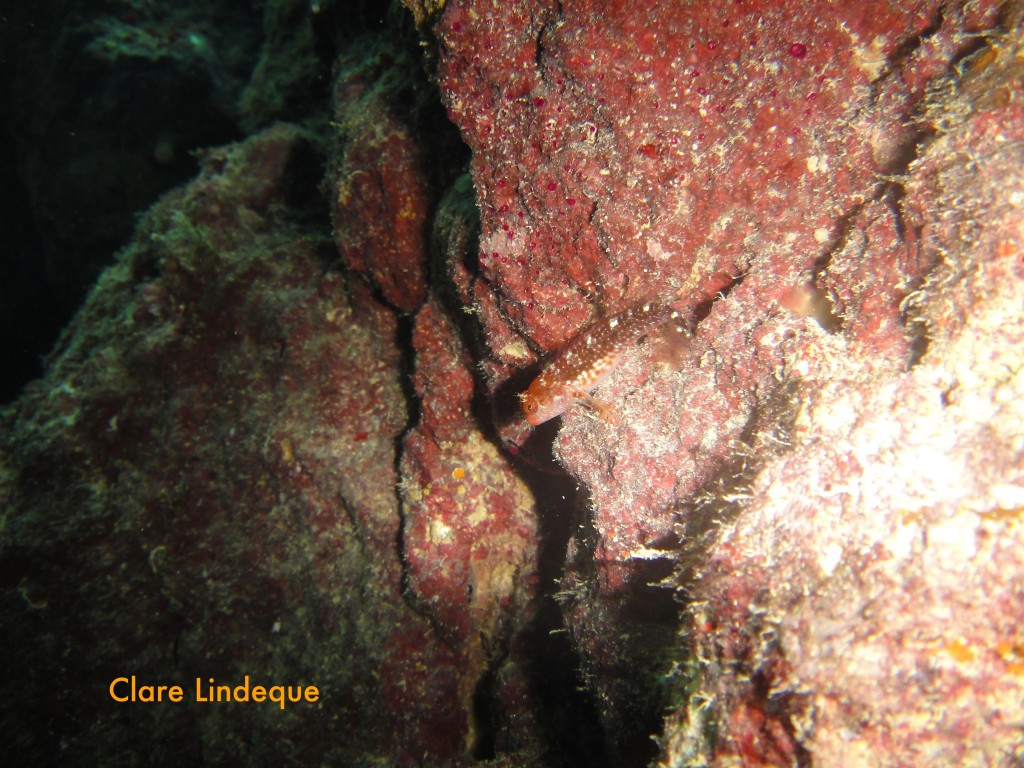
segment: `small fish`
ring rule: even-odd
[[[598,321],[574,338],[520,396],[524,413],[529,424],[536,426],[562,414],[575,402],[582,402],[601,413],[608,407],[591,397],[590,393],[606,379],[618,363],[623,353],[641,336],[672,321],[681,321],[680,313],[668,305],[643,304],[635,306],[621,313]]]

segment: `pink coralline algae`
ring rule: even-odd
[[[511,641],[511,628],[521,623],[535,577],[534,554],[537,533],[532,494],[497,448],[476,428],[470,416],[473,385],[469,359],[458,340],[458,334],[436,301],[429,301],[418,314],[412,342],[417,360],[414,380],[422,408],[420,424],[404,437],[400,474],[403,521],[403,554],[408,576],[407,587],[420,610],[434,621],[458,660],[458,668],[445,674],[457,682],[461,734],[470,749],[478,738],[471,717],[477,685],[495,662],[494,650]]]
[[[639,344],[595,395],[617,411],[613,420],[576,408],[565,413],[554,446],[556,459],[587,489],[598,538],[589,576],[571,562],[562,582],[576,592],[569,615],[603,698],[605,723],[613,731],[637,700],[623,673],[624,660],[657,656],[626,618],[652,600],[649,575],[654,563],[685,562],[677,582],[701,606],[697,648],[712,670],[742,663],[756,682],[739,692],[724,671],[693,710],[719,719],[720,747],[695,748],[696,715],[675,721],[695,760],[793,763],[819,751],[826,764],[841,757],[816,734],[863,743],[863,765],[881,755],[882,732],[891,725],[907,743],[921,741],[906,699],[845,710],[842,678],[809,661],[822,651],[815,605],[864,605],[873,599],[847,579],[827,600],[801,604],[799,621],[782,604],[813,584],[787,575],[809,567],[799,552],[819,562],[834,558],[866,577],[874,549],[833,539],[832,515],[854,522],[865,512],[854,500],[865,475],[899,487],[922,470],[899,464],[897,445],[914,446],[944,419],[908,395],[923,365],[948,366],[931,341],[946,330],[916,319],[916,307],[948,302],[938,276],[954,238],[938,238],[951,214],[937,207],[939,189],[922,187],[927,162],[969,167],[986,145],[979,139],[953,149],[930,142],[964,107],[954,88],[985,56],[1012,63],[1016,37],[984,51],[980,36],[1000,19],[998,3],[951,8],[940,4],[791,8],[754,2],[681,8],[676,3],[506,4],[485,1],[449,3],[435,30],[440,42],[440,81],[450,116],[474,151],[472,169],[481,209],[481,280],[496,297],[479,303],[481,320],[492,339],[521,334],[524,343],[491,346],[501,364],[547,359],[589,324],[639,303],[689,297],[698,322],[688,354],[668,365]],[[810,404],[834,390],[835,408],[845,403],[848,430],[872,413],[889,413],[893,455],[824,439],[832,457],[794,453],[794,428],[808,441],[829,433],[824,411],[815,416]],[[1017,499],[1019,449],[953,432],[940,439],[984,455],[994,470],[976,489],[972,508],[1017,509],[994,500],[995,487]],[[939,502],[921,486],[907,485],[903,508],[880,496],[888,523],[910,516],[920,536],[945,517],[912,512]],[[1004,98],[998,123],[1003,172],[992,166],[979,183],[988,188],[1013,167],[1020,138],[1014,122],[1014,99]],[[810,506],[792,479],[765,485],[778,500],[777,516],[759,519],[753,510],[767,503],[758,490],[777,461],[819,484]],[[969,213],[1015,251],[1020,230],[992,201],[981,201]],[[897,612],[915,627],[913,606],[946,611],[946,599],[926,588],[921,580]],[[1020,615],[1010,578],[991,575],[1004,598],[981,601],[1005,623]],[[764,641],[747,641],[722,659],[717,645],[732,649],[762,618],[761,598],[773,622]],[[1017,636],[989,635],[985,648],[1011,665]],[[961,739],[935,735],[927,748],[958,760]],[[698,289],[712,273],[732,276],[717,301]],[[1001,285],[986,281],[980,292],[1017,290],[1007,255]],[[981,730],[971,748],[1010,743],[1010,735]],[[890,573],[889,590],[917,573],[904,561]],[[877,730],[839,725],[842,717],[884,720]],[[960,687],[943,691],[952,711],[969,700]],[[993,243],[964,257],[982,264],[999,249]],[[820,710],[806,703],[808,686],[824,696]],[[997,332],[988,342],[1001,351],[1013,341]],[[1019,690],[1010,666],[999,685]],[[504,439],[521,444],[523,433],[508,426]],[[1001,75],[1019,84],[1018,72],[1005,63]],[[899,680],[902,666],[876,669]],[[979,129],[994,117],[974,110]],[[1004,574],[1020,570],[1009,554]]]
[[[429,200],[421,139],[396,114],[394,102],[396,94],[387,90],[385,79],[361,61],[344,61],[335,88],[337,158],[331,180],[333,220],[338,251],[344,263],[353,271],[367,275],[391,304],[407,312],[415,310],[425,299],[427,259],[424,235]]]

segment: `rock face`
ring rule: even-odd
[[[872,366],[870,349],[838,336],[806,346],[792,360],[800,401],[784,438],[788,449],[767,461],[745,484],[736,516],[722,527],[697,578],[702,605],[694,632],[698,653],[713,655],[710,693],[730,701],[728,755],[775,764],[796,753],[825,765],[988,765],[1020,753],[1020,738],[1011,732],[1022,713],[1020,520],[1024,473],[1023,347],[1024,265],[1021,247],[1021,109],[1005,101],[1006,88],[1024,72],[1007,54],[1005,37],[983,51],[951,81],[938,82],[926,114],[943,122],[935,136],[923,142],[904,183],[901,209],[923,262],[936,265],[903,301],[907,327],[922,335],[922,351],[905,371]],[[797,727],[784,737],[780,711]],[[964,167],[964,157],[977,157],[978,167]]]
[[[1021,614],[1017,544],[1021,467],[1016,340],[1020,332],[1020,112],[1009,95],[1019,82],[1019,19],[993,5],[824,9],[812,3],[797,10],[752,2],[681,9],[674,3],[535,4],[528,7],[484,2],[449,5],[436,30],[442,47],[440,77],[450,115],[474,151],[473,175],[481,200],[480,278],[497,300],[480,302],[480,316],[492,339],[519,333],[540,356],[557,349],[595,318],[641,302],[675,302],[691,311],[696,327],[688,352],[668,366],[643,350],[628,358],[599,394],[616,408],[615,419],[598,419],[582,408],[566,415],[555,442],[555,456],[588,491],[599,543],[584,568],[570,566],[562,584],[576,595],[566,612],[602,696],[604,720],[612,734],[643,702],[636,675],[653,686],[664,639],[645,618],[659,559],[682,561],[675,583],[686,596],[689,662],[676,670],[681,688],[699,690],[670,721],[664,763],[850,764],[961,762],[983,764],[1016,739],[980,712],[1015,713],[1020,691],[1017,621]],[[986,405],[955,408],[942,392],[962,375],[975,382],[970,391]],[[1013,31],[982,45],[977,33],[1001,23]],[[507,345],[491,348],[501,362],[517,363]],[[971,593],[963,602],[943,586],[953,582]],[[718,743],[697,736],[713,721]]]
[[[472,153],[469,168],[427,117],[431,94],[408,73],[422,65],[388,37],[355,43],[337,62],[330,139],[284,123],[203,155],[200,177],[156,203],[61,339],[43,377],[0,414],[0,556],[5,698],[4,744],[36,763],[451,765],[990,765],[1018,759],[1024,687],[1023,511],[1024,507],[1024,126],[1020,10],[995,3],[846,5],[512,2],[409,3],[424,35],[444,107]],[[592,322],[641,303],[669,304],[685,313],[692,334],[680,345],[646,333],[596,393],[607,410],[580,408],[530,431],[516,398],[547,359]],[[252,685],[317,685],[317,702],[195,702],[195,679],[239,686],[247,675]],[[139,683],[184,685],[184,703],[115,703],[107,692],[113,678],[135,676]]]
[[[104,275],[55,352],[47,373],[5,416],[5,494],[13,513],[4,532],[6,653],[14,669],[48,670],[29,679],[8,676],[5,692],[29,702],[12,729],[16,751],[87,764],[107,754],[133,754],[143,733],[154,740],[146,749],[155,764],[180,764],[179,741],[192,761],[230,762],[256,731],[291,743],[295,760],[320,759],[323,738],[298,735],[325,731],[335,717],[387,739],[362,699],[382,701],[369,659],[349,659],[350,650],[382,653],[395,627],[418,622],[400,608],[401,569],[393,554],[398,525],[394,445],[408,418],[399,379],[395,319],[362,288],[350,288],[331,264],[332,250],[322,237],[291,220],[284,194],[312,147],[296,129],[278,128],[236,147],[208,153],[201,176],[188,187],[167,197],[148,214],[134,243]],[[233,684],[286,672],[292,684],[317,682],[341,696],[329,719],[318,707],[282,713],[259,707],[116,706],[106,694],[111,679],[131,675],[155,685],[212,678]]]

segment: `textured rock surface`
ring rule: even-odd
[[[208,154],[199,180],[165,199],[146,217],[136,242],[102,278],[53,357],[48,373],[4,417],[3,622],[8,673],[3,693],[22,702],[4,721],[8,749],[43,760],[85,765],[145,748],[151,764],[180,764],[183,752],[188,760],[223,765],[271,754],[308,764],[327,759],[350,764],[364,755],[459,754],[467,726],[459,683],[463,660],[403,599],[396,466],[396,442],[409,421],[395,317],[362,287],[331,267],[335,255],[323,232],[294,220],[297,192],[315,193],[316,176],[308,175],[313,148],[298,130],[280,127],[237,146]],[[237,685],[245,674],[265,682],[318,684],[324,693],[320,704],[286,710],[250,705],[117,705],[105,694],[111,678],[133,674],[143,681],[189,684],[198,675]]]
[[[180,750],[149,744],[186,744],[188,760],[221,765],[268,755],[302,763],[447,763],[467,754],[493,752],[494,728],[517,732],[517,748],[532,750],[535,740],[521,727],[502,726],[513,714],[527,722],[525,651],[508,666],[514,634],[528,618],[536,536],[530,491],[471,418],[472,366],[440,304],[429,302],[413,321],[395,311],[417,312],[426,298],[428,173],[410,104],[392,110],[382,96],[410,92],[416,76],[406,52],[383,39],[359,43],[362,55],[405,56],[406,69],[345,59],[339,66],[335,161],[329,165],[338,247],[327,237],[331,215],[318,190],[324,165],[321,137],[284,125],[204,156],[201,177],[156,205],[114,267],[105,274],[50,359],[47,376],[3,415],[3,548],[5,652],[16,670],[4,688],[25,705],[3,723],[10,748],[24,759],[52,762],[71,749],[78,764],[96,764],[111,754],[142,754],[155,764],[179,762]],[[182,705],[176,709],[118,705],[106,694],[111,678],[133,674],[142,682],[192,684],[196,677],[233,685],[243,681],[318,684],[321,702],[281,713],[271,707]],[[505,702],[502,719],[481,714],[493,699]]]
[[[462,716],[471,714],[477,687],[486,674],[503,662],[509,640],[522,623],[521,611],[532,594],[536,529],[532,495],[494,445],[475,429],[469,417],[473,383],[468,359],[456,341],[457,334],[433,301],[418,313],[413,339],[417,360],[414,382],[422,404],[421,423],[404,438],[400,471],[404,508],[403,551],[408,567],[408,586],[416,601],[449,644],[460,650],[460,668],[450,675],[458,680]],[[476,742],[476,734],[470,734],[469,744]]]
[[[503,4],[486,2],[450,3],[436,30],[441,44],[440,77],[450,115],[474,151],[472,170],[482,208],[476,303],[497,363],[515,365],[557,349],[594,318],[642,301],[674,301],[690,308],[698,324],[689,351],[672,367],[643,350],[628,358],[599,395],[616,407],[616,419],[597,419],[583,408],[564,416],[554,455],[589,492],[598,539],[591,570],[570,567],[562,583],[574,597],[565,607],[604,701],[604,721],[613,735],[645,698],[636,677],[653,685],[663,635],[631,617],[656,603],[649,588],[659,557],[678,557],[677,532],[696,550],[722,535],[706,568],[682,572],[683,585],[711,605],[696,650],[727,670],[739,639],[756,632],[744,617],[754,597],[777,589],[770,610],[795,622],[772,630],[785,651],[748,660],[746,696],[716,697],[722,737],[735,743],[702,758],[806,762],[819,750],[826,765],[841,759],[814,734],[875,744],[863,760],[879,759],[878,732],[913,743],[937,725],[896,701],[876,709],[864,700],[858,716],[883,722],[859,735],[823,704],[821,727],[809,701],[769,723],[784,691],[820,694],[847,717],[843,675],[811,662],[822,651],[812,629],[843,596],[851,607],[870,599],[849,581],[793,614],[785,608],[799,591],[816,589],[796,552],[835,553],[836,515],[858,530],[868,521],[861,506],[812,493],[821,515],[808,508],[808,477],[881,472],[897,494],[947,504],[940,489],[903,489],[905,468],[877,453],[859,458],[860,445],[835,441],[867,413],[890,427],[892,439],[941,431],[949,413],[924,407],[920,391],[900,426],[896,395],[927,374],[912,365],[957,368],[929,345],[936,331],[907,312],[915,306],[965,306],[937,291],[954,237],[935,242],[953,216],[973,219],[1016,249],[1016,222],[979,191],[970,211],[925,162],[963,170],[998,144],[1000,163],[974,183],[985,190],[1004,177],[1019,191],[1016,52],[1020,28],[986,48],[980,31],[1020,23],[994,3],[951,7],[937,4],[785,8],[756,2],[679,8],[675,3]],[[961,455],[979,455],[993,470],[977,487],[974,508],[992,487],[1018,488],[1019,445],[971,439],[994,415],[964,410]],[[787,453],[788,477],[771,484],[781,520],[801,509],[820,539],[797,527],[787,534],[749,509],[764,503],[754,480],[769,457],[792,450],[791,420],[825,453]],[[910,606],[947,613],[944,596],[913,587],[913,569],[892,568],[888,588],[910,590],[900,611],[916,627]],[[980,134],[949,151],[930,141],[973,110]],[[1009,623],[1022,609],[1011,578],[999,579],[1001,598],[985,605]],[[806,405],[829,391],[853,420],[838,427]],[[978,96],[954,95],[980,65],[993,70],[977,87],[999,119],[977,112]],[[973,738],[994,759],[1013,737],[979,729]],[[784,660],[814,668],[810,685],[799,674],[774,678]],[[960,733],[929,746],[955,762]],[[717,523],[723,507],[741,518],[742,534]],[[709,301],[708,278],[731,274],[718,299]],[[1015,342],[998,332],[984,343],[996,355]],[[865,550],[849,572],[866,578],[870,563]],[[899,685],[900,669],[882,666],[874,671]],[[1003,291],[1017,287],[1005,256]],[[736,549],[760,564],[745,573]],[[1011,296],[993,317],[1013,318]],[[1015,556],[1008,555],[1002,573],[1018,573]],[[902,513],[884,500],[886,520]],[[949,92],[926,101],[930,88]],[[1011,668],[1005,686],[1017,691]],[[774,727],[779,745],[765,743]]]
[[[798,12],[747,4],[678,13],[676,4],[602,4],[603,14],[583,3],[558,11],[553,3],[530,8],[475,3],[450,5],[438,29],[442,44],[442,79],[451,116],[474,150],[473,176],[482,197],[481,274],[500,301],[481,308],[486,329],[496,339],[514,328],[542,353],[558,349],[594,316],[644,301],[706,300],[699,287],[713,274],[732,274],[736,290],[705,317],[683,375],[627,366],[608,392],[626,415],[613,431],[577,412],[568,418],[557,447],[560,458],[591,490],[611,564],[672,528],[672,517],[658,514],[702,484],[728,453],[783,364],[781,353],[747,338],[775,321],[780,299],[809,280],[827,260],[837,267],[817,278],[845,319],[844,333],[869,346],[872,356],[899,366],[909,358],[911,341],[900,320],[900,301],[920,283],[925,266],[901,238],[895,188],[881,176],[903,170],[915,148],[912,114],[924,90],[904,82],[926,62],[940,70],[977,43],[967,35],[996,14],[953,14],[894,8],[878,16],[822,14],[812,5]],[[519,362],[508,348],[497,348],[499,360]]]
[[[3,744],[24,762],[277,763],[368,765],[988,765],[1019,760],[1024,654],[1020,524],[1024,493],[1022,352],[1024,151],[1019,11],[993,3],[845,5],[515,2],[411,2],[449,115],[473,154],[467,176],[408,49],[388,33],[356,41],[336,63],[330,140],[284,124],[203,156],[200,178],[156,204],[63,337],[42,378],[0,416],[0,557],[5,699],[20,703],[3,719]],[[604,419],[580,407],[533,431],[525,429],[516,397],[546,358],[596,318],[650,300],[689,311],[695,332],[681,350],[640,342],[597,395],[613,409]],[[306,707],[115,705],[105,693],[112,677],[133,674],[154,682],[252,678],[321,686],[322,700]],[[309,62],[277,59],[247,91],[253,119],[288,100],[282,88]]]
[[[872,369],[863,351],[842,337],[821,335],[796,349],[789,375],[798,383],[795,418],[782,438],[789,447],[733,492],[744,499],[725,525],[695,583],[701,606],[695,624],[698,653],[708,661],[709,696],[727,702],[721,763],[790,764],[794,752],[819,765],[1008,765],[1021,757],[1020,722],[1024,697],[1021,513],[1024,500],[1024,254],[1023,111],[1004,95],[1022,82],[1018,41],[999,37],[948,82],[938,83],[927,113],[942,122],[908,170],[903,211],[925,262],[938,265],[905,301],[909,326],[927,338],[926,352],[910,370]],[[679,741],[676,761],[694,748]]]
[[[400,76],[391,76],[375,59],[358,50],[348,59],[343,59],[335,91],[338,166],[332,178],[333,220],[339,253],[350,270],[367,275],[386,300],[406,312],[414,312],[425,299],[427,287],[426,226],[428,199],[422,140],[398,113],[404,106],[402,88],[408,81],[400,69]]]

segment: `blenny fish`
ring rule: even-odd
[[[646,303],[632,307],[621,313],[599,320],[578,335],[553,359],[520,397],[523,411],[529,424],[536,426],[562,414],[575,402],[582,402],[596,410],[603,411],[607,407],[593,398],[590,393],[606,380],[626,350],[642,336],[673,321],[682,322],[682,315],[671,306]]]

